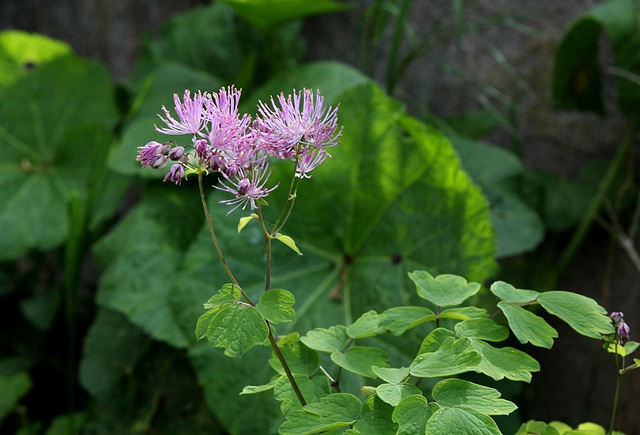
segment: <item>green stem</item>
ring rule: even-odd
[[[587,210],[567,247],[563,253],[554,272],[551,283],[554,285],[576,255],[586,236],[599,210],[606,195],[619,171],[621,166],[624,161],[640,127],[640,112],[636,112],[631,115],[628,126],[623,137],[620,145],[603,178],[596,194],[592,199]]]
[[[296,382],[290,369],[283,355],[276,342],[268,322],[269,330],[269,340],[281,364],[292,387],[296,395],[302,406],[306,405],[306,402],[299,387]]]
[[[240,291],[243,297],[253,306],[256,306],[249,297],[243,290],[232,273],[228,265],[220,247],[212,222],[205,196],[203,187],[202,172],[198,171],[198,183],[201,201],[210,233],[212,239],[219,257],[228,276],[232,282]]]

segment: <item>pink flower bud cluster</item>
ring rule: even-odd
[[[630,329],[628,325],[624,320],[624,314],[621,312],[612,312],[609,316],[612,320],[613,324],[616,329],[619,342],[621,344],[629,340]]]
[[[324,108],[324,99],[319,92],[314,93],[307,89],[286,97],[282,94],[268,106],[260,102],[255,121],[247,114],[239,115],[238,108],[241,91],[232,86],[212,94],[199,92],[192,97],[190,91],[186,90],[182,99],[174,94],[174,109],[177,119],[163,106],[164,116],[159,115],[165,127],[155,127],[158,132],[168,135],[192,135],[191,144],[184,146],[174,145],[173,141],[162,144],[153,140],[138,149],[137,160],[145,167],[156,169],[164,168],[170,160],[174,162],[164,179],[179,184],[190,172],[216,172],[221,174],[221,184],[215,188],[232,194],[233,198],[219,202],[233,206],[230,212],[240,207],[244,210],[248,204],[253,209],[257,208],[256,201],[267,196],[276,186],[269,188],[265,187],[271,174],[269,158],[295,161],[295,176],[309,179],[309,173],[330,156],[326,149],[338,144],[342,129],[338,130],[337,119],[337,108]]]

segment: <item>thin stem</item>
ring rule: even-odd
[[[267,322],[268,327],[269,325],[269,340],[273,349],[277,356],[281,364],[292,387],[296,395],[302,406],[306,405],[306,402],[299,387],[296,382],[290,369],[279,347],[276,342],[270,327],[269,323]]]
[[[228,276],[232,282],[240,291],[243,297],[253,306],[255,305],[248,295],[244,292],[236,279],[232,273],[228,265],[220,247],[212,222],[205,196],[203,186],[202,171],[198,171],[198,183],[201,201],[210,233],[212,239],[219,257]]]
[[[297,188],[300,180],[301,179],[295,176],[295,170],[294,170],[289,187],[287,195],[287,200],[283,206],[281,210],[280,214],[273,225],[271,231],[268,233],[272,235],[280,231],[287,221],[292,211],[295,201],[297,193]],[[297,159],[294,166],[297,167]]]
[[[260,224],[265,238],[266,252],[266,260],[265,283],[265,292],[270,289],[271,274],[272,264],[272,243],[271,245],[272,238],[272,234],[267,232],[266,227],[264,223],[261,206],[258,206],[258,215]]]
[[[615,392],[612,412],[608,434],[612,433],[614,427],[616,414],[617,412],[617,407],[622,375],[620,369],[619,355],[617,351],[619,338],[617,328],[614,338],[614,349],[616,369],[617,377],[616,388]]]

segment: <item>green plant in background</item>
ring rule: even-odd
[[[479,129],[455,137],[444,123],[438,126],[452,137],[455,147],[437,130],[411,117],[366,76],[334,61],[300,65],[303,50],[297,17],[342,9],[343,3],[301,1],[270,4],[266,15],[256,2],[220,2],[175,17],[146,48],[131,80],[115,88],[102,68],[73,56],[67,46],[35,35],[5,32],[0,40],[0,101],[30,101],[22,106],[0,104],[0,142],[6,153],[0,217],[7,231],[0,233],[3,309],[11,310],[16,333],[2,340],[0,359],[0,416],[8,426],[31,434],[48,424],[50,433],[78,431],[155,432],[269,433],[332,429],[366,432],[373,425],[410,434],[417,427],[441,428],[447,418],[471,421],[490,430],[516,431],[520,421],[503,417],[514,410],[511,389],[493,379],[528,381],[538,365],[528,355],[505,344],[508,325],[518,341],[549,348],[555,335],[541,318],[520,306],[540,307],[566,321],[584,335],[615,334],[610,321],[593,301],[566,293],[518,290],[498,281],[487,292],[479,286],[496,274],[494,225],[498,230],[497,252],[507,255],[528,250],[518,232],[499,229],[497,215],[519,221],[511,201],[491,210],[483,194],[509,185],[509,178],[525,170],[513,155],[476,145]],[[238,111],[254,115],[256,104],[287,89],[321,89],[327,105],[340,106],[341,145],[328,149],[332,156],[299,184],[294,211],[284,227],[266,234],[284,243],[270,246],[269,290],[265,293],[265,226],[278,220],[277,205],[291,204],[288,180],[298,180],[284,162],[273,166],[270,179],[282,184],[268,196],[269,208],[254,198],[263,215],[248,212],[241,231],[219,201],[236,197],[212,188],[203,194],[210,221],[202,216],[203,199],[195,172],[178,186],[157,183],[167,172],[140,170],[135,151],[146,142],[166,143],[166,135],[149,133],[161,106],[174,106],[171,95],[225,88],[235,83],[244,93]],[[45,387],[37,373],[45,366],[66,367],[53,374],[66,373],[67,403],[42,413],[34,403]],[[39,349],[56,337],[58,318],[66,319],[64,348],[47,362]],[[228,269],[238,274],[238,285],[223,285],[230,278],[211,245],[211,221]],[[95,260],[100,280],[95,290],[80,272],[87,255]],[[137,201],[109,227],[131,181]],[[208,182],[246,198],[242,185],[219,175]],[[158,147],[156,166],[171,157],[182,163],[177,141],[166,150]],[[54,277],[56,292],[45,292],[51,262],[66,274]],[[239,355],[255,344],[246,358],[228,358],[212,344]],[[578,313],[567,313],[562,304],[570,300],[585,308]],[[465,356],[459,365],[430,364],[457,355]],[[595,320],[594,329],[580,329],[579,314]],[[203,305],[214,294],[199,325],[198,342],[193,333]],[[460,300],[441,299],[451,288],[460,289]],[[86,301],[86,288],[95,291],[95,313]],[[20,271],[25,265],[42,276],[38,282]],[[481,403],[475,408],[458,402],[466,395]],[[256,306],[237,296],[239,287]],[[224,323],[237,320],[238,328],[224,329]],[[81,357],[74,349],[84,336]],[[178,167],[168,177],[182,180]],[[238,332],[252,329],[251,341]],[[303,407],[290,378],[308,406]],[[501,404],[498,410],[485,406],[489,402]],[[252,394],[270,389],[276,395]],[[250,409],[251,419],[238,419]]]

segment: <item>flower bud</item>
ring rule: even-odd
[[[173,182],[178,185],[180,185],[185,173],[182,165],[178,164],[173,164],[169,171],[165,176],[163,181],[169,180]]]
[[[623,321],[621,321],[618,327],[618,334],[621,341],[623,340],[625,341],[629,340],[629,337],[630,329],[627,323]]]
[[[180,160],[182,156],[183,156],[185,151],[184,147],[180,146],[176,146],[170,150],[168,154],[168,158],[174,161],[176,161]]]
[[[157,155],[150,164],[151,168],[158,169],[163,167],[167,165],[168,160],[166,156],[164,155]]]

